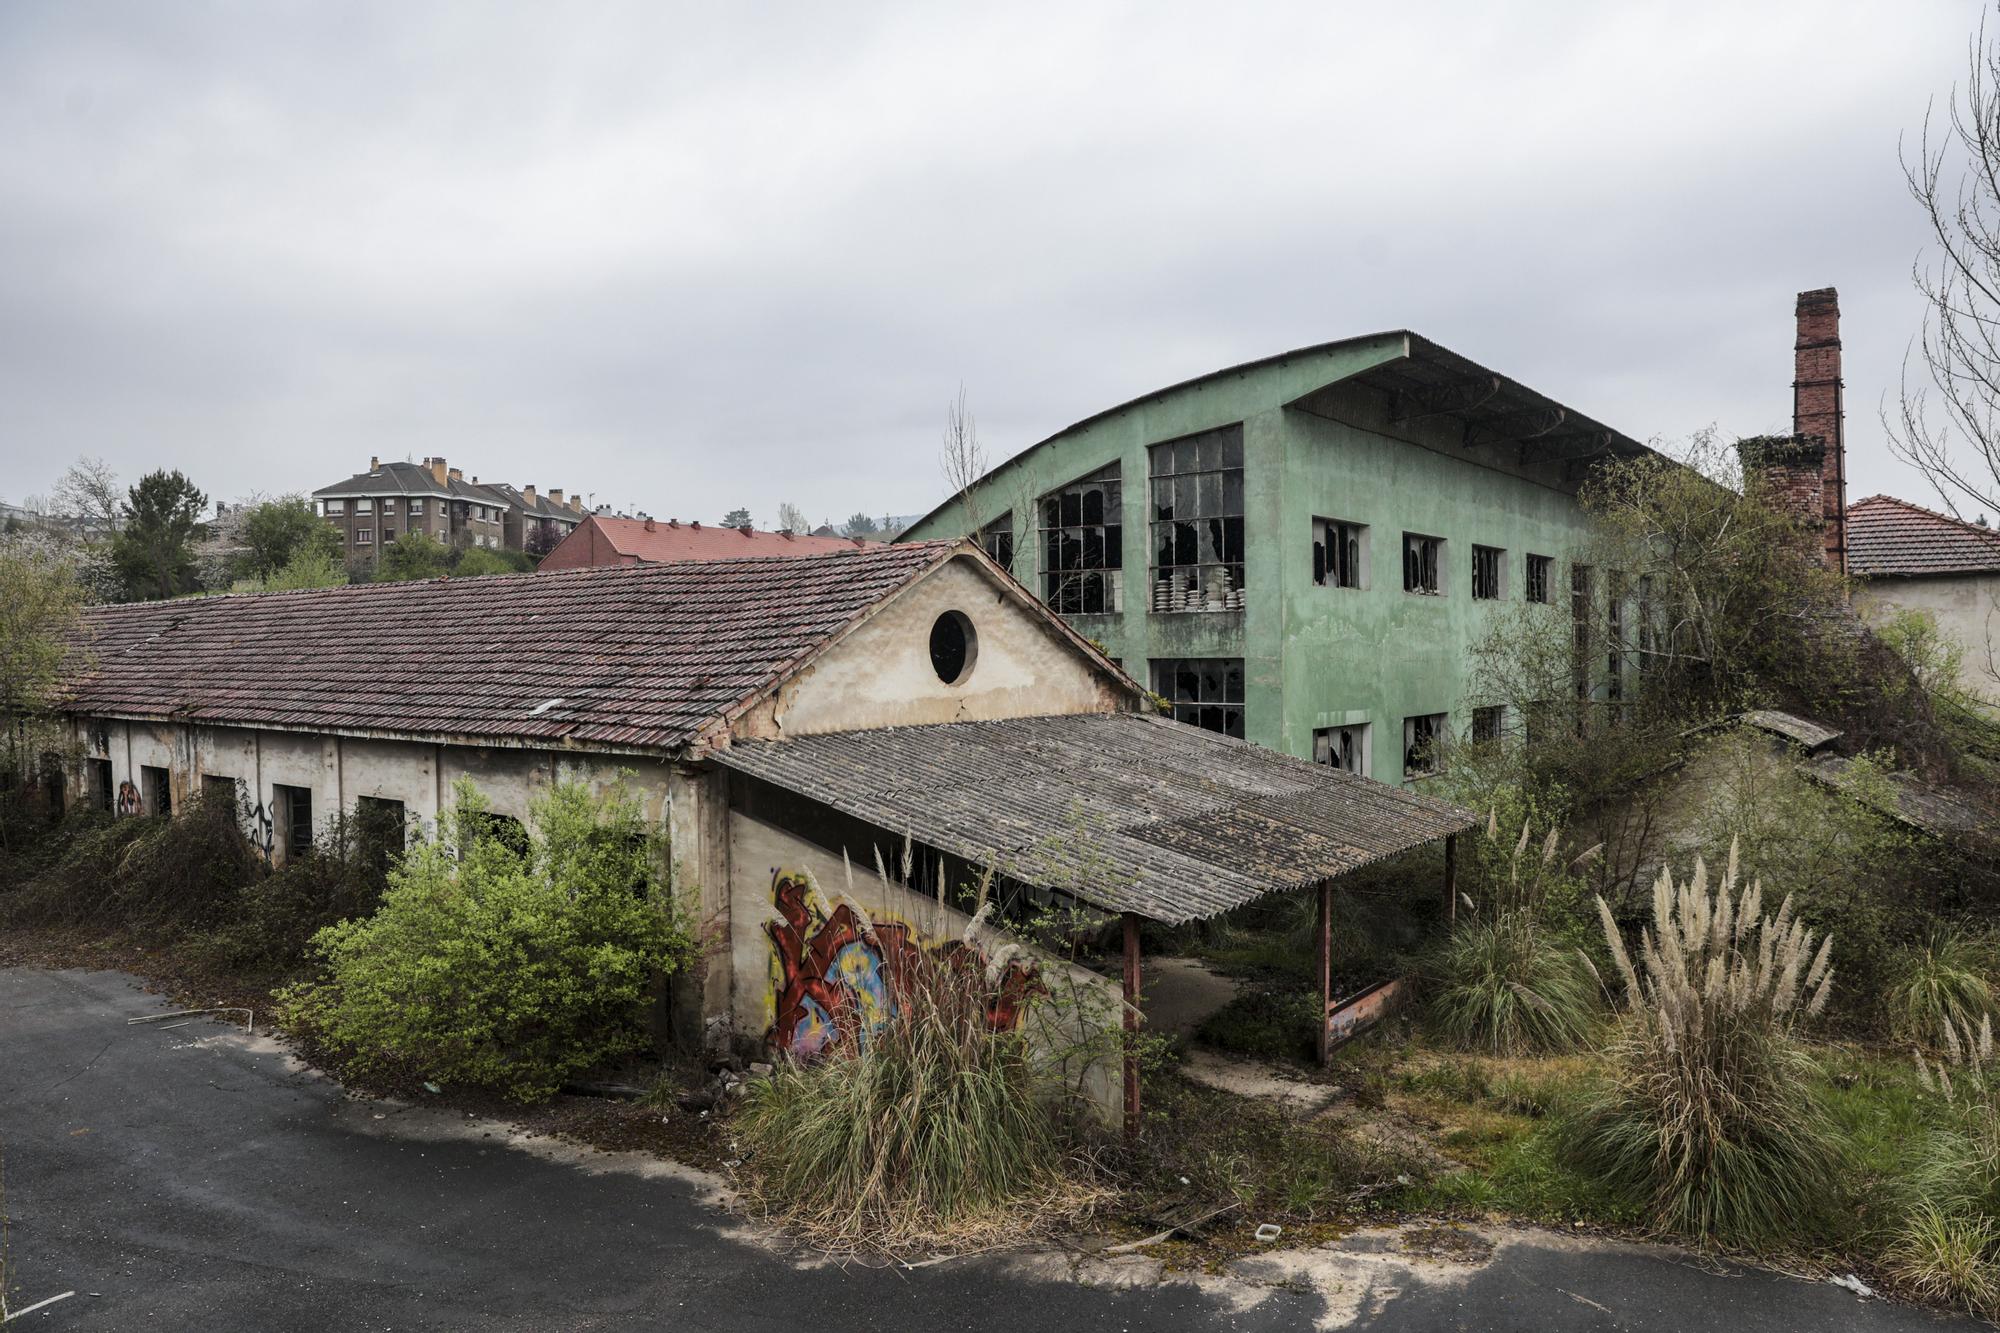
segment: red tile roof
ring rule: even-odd
[[[1848,570],[1856,577],[1905,577],[1994,572],[2000,574],[2000,533],[1889,496],[1875,495],[1849,504],[1847,511]]]
[[[540,564],[544,571],[595,565],[726,559],[748,557],[780,557],[854,550],[857,543],[844,538],[828,538],[652,520],[592,516],[562,541]]]
[[[358,731],[556,745],[574,742],[649,750],[677,750],[734,706],[760,693],[873,605],[951,556],[953,542],[857,547],[833,555],[590,568],[556,573],[371,584],[311,591],[239,595],[93,608],[85,617],[95,661],[70,684],[65,712],[317,731]]]

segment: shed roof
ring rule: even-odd
[[[295,592],[234,595],[92,608],[84,621],[90,658],[68,684],[64,712],[303,730],[552,745],[580,742],[644,751],[679,750],[736,706],[758,695],[885,597],[952,556],[958,545],[935,542],[803,557],[585,568],[552,573],[371,584]]]
[[[1975,573],[2000,573],[2000,534],[1982,525],[1966,522],[1894,497],[1875,494],[1847,506],[1847,542],[1849,571],[1858,578],[1915,577]]]
[[[737,743],[713,755],[717,762],[944,852],[994,867],[1023,882],[1063,891],[1093,905],[1173,924],[1211,917],[1271,892],[1313,884],[1474,826],[1475,815],[1445,802],[1148,714],[1112,713],[939,724]]]
[[[859,544],[851,539],[757,531],[753,529],[678,523],[674,521],[592,516],[585,520],[619,557],[660,562],[806,555],[855,550]],[[564,540],[587,549],[591,534],[580,528]],[[564,560],[551,553],[554,568],[564,567]]]

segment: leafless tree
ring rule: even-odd
[[[961,536],[975,536],[980,526],[977,499],[979,484],[988,472],[987,456],[979,440],[975,421],[968,408],[966,392],[962,384],[955,399],[948,405],[941,457],[943,476],[959,504]]]
[[[100,458],[80,456],[58,482],[51,498],[60,516],[82,520],[85,526],[103,533],[113,533],[120,527],[121,503],[126,497],[115,472]]]
[[[804,511],[797,505],[787,502],[781,502],[777,509],[778,528],[797,534],[809,533],[813,528]]]
[[[1933,243],[1913,266],[1913,278],[1927,305],[1923,329],[1906,358],[1899,402],[1893,414],[1885,405],[1883,417],[1893,454],[1919,470],[1955,515],[1964,507],[2000,511],[2000,39],[1989,39],[1984,18],[1969,41],[1966,80],[1954,88],[1944,116],[1929,107],[1914,154],[1903,152],[1902,164],[1910,192],[1925,214]]]

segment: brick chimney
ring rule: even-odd
[[[448,476],[446,461],[444,457],[426,458],[425,463],[430,470],[436,483],[441,486],[447,482]]]
[[[457,468],[450,468],[446,471],[450,480],[463,480],[463,475],[462,470]],[[443,460],[439,460],[441,465]]]
[[[1817,531],[1824,525],[1825,464],[1827,448],[1817,437],[1776,435],[1740,439],[1736,445],[1742,464],[1746,485],[1759,484],[1768,500],[1777,508],[1794,516],[1802,527]]]
[[[527,484],[522,487],[522,494],[528,506],[532,507],[536,503],[537,495],[535,486],[531,484]]]
[[[1796,308],[1794,407],[1793,435],[1801,439],[1817,439],[1824,445],[1819,509],[1825,561],[1829,569],[1846,572],[1844,403],[1837,291],[1831,287],[1798,293]]]
[[[548,494],[551,503],[558,508],[566,508],[565,495],[564,490],[560,488],[552,488]]]
[[[379,471],[380,466],[379,456],[371,456],[369,472],[373,473]]]

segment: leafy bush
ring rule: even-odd
[[[1774,918],[1763,918],[1761,884],[1737,893],[1734,849],[1719,892],[1709,891],[1706,868],[1698,859],[1692,881],[1677,885],[1664,870],[1654,890],[1653,930],[1643,937],[1636,969],[1608,910],[1599,900],[1606,940],[1625,986],[1627,1010],[1608,1056],[1608,1078],[1588,1098],[1569,1128],[1578,1158],[1643,1205],[1657,1224],[1701,1238],[1752,1243],[1782,1234],[1823,1213],[1838,1154],[1837,1135],[1811,1090],[1815,1068],[1795,1033],[1795,1024],[1822,1011],[1832,984],[1831,937],[1813,953],[1814,934],[1796,921],[1788,898]]]
[[[353,1069],[423,1074],[438,1081],[490,1087],[526,1101],[548,1096],[568,1077],[643,1044],[643,1006],[655,975],[679,965],[688,940],[663,890],[661,849],[630,798],[620,791],[599,799],[577,783],[554,786],[534,807],[535,832],[526,856],[479,832],[486,805],[470,782],[460,782],[443,839],[413,846],[389,874],[389,887],[375,916],[326,927],[311,944],[323,974],[280,995],[288,1017]]]
[[[1596,981],[1582,955],[1549,939],[1526,912],[1514,910],[1489,919],[1463,921],[1430,959],[1426,977],[1432,988],[1428,1003],[1429,1021],[1445,1038],[1462,1047],[1502,1053],[1573,1050],[1585,1042],[1594,1029],[1598,1006]]]
[[[1317,1024],[1321,1013],[1317,990],[1259,987],[1237,995],[1202,1021],[1194,1034],[1199,1040],[1224,1051],[1262,1058],[1309,1060],[1317,1059]]]
[[[208,963],[227,968],[284,969],[303,959],[316,932],[344,920],[366,917],[375,911],[387,886],[388,850],[404,848],[409,834],[402,817],[364,809],[341,814],[322,828],[310,853],[242,886],[227,912],[209,929],[189,942],[196,954]]]
[[[993,983],[928,951],[904,966],[893,1015],[854,1049],[839,1050],[810,1064],[785,1060],[768,1080],[754,1084],[737,1125],[750,1151],[759,1191],[774,1211],[837,1245],[866,1238],[894,1247],[948,1231],[1017,1219],[1020,1207],[1063,1188],[1064,1149],[1052,1104],[1062,1090],[1036,1062],[1019,1032],[994,1030],[987,1017]]]
[[[1989,978],[1995,962],[1991,942],[1958,929],[1938,927],[1919,945],[1905,952],[1882,999],[1893,1031],[1902,1040],[1928,1043],[1951,1030],[1974,1032],[1993,1013],[1995,996]]]

